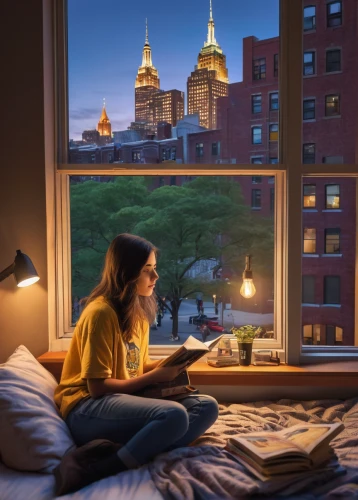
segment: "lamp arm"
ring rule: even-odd
[[[0,282],[7,278],[9,276],[14,272],[15,264],[16,263],[12,263],[11,265],[6,268],[2,271],[0,273]]]

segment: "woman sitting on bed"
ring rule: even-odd
[[[55,392],[55,400],[79,448],[66,454],[55,472],[57,495],[74,491],[94,481],[144,464],[163,451],[188,445],[207,430],[217,420],[218,408],[217,401],[208,395],[189,395],[178,402],[167,400],[138,397],[133,394],[150,384],[172,380],[185,369],[185,365],[170,367],[158,366],[159,360],[151,361],[148,356],[149,325],[154,321],[157,306],[153,292],[158,276],[156,269],[156,248],[143,238],[128,234],[120,234],[112,241],[107,252],[101,280],[88,297],[83,311],[76,326],[70,347],[65,359],[60,383]]]

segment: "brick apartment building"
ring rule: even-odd
[[[354,163],[358,112],[356,93],[358,81],[358,33],[358,5],[356,0],[325,1],[321,0],[304,0],[303,66],[303,130],[302,163]],[[303,344],[354,345],[354,327],[356,208],[355,182],[342,178],[306,178],[303,183],[303,307]],[[261,40],[251,36],[243,40],[243,81],[229,85],[229,96],[218,99],[218,129],[188,135],[189,163],[278,163],[279,90],[278,85],[279,37]],[[274,202],[273,178],[254,176],[240,179],[245,200],[258,213],[265,215],[272,213]]]

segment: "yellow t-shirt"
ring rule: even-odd
[[[83,312],[75,328],[71,344],[65,358],[60,384],[55,391],[55,401],[59,408],[62,415],[65,419],[73,407],[83,398],[89,396],[87,384],[87,378],[113,378],[125,380],[143,374],[145,364],[149,363],[148,350],[149,323],[139,324],[136,328],[129,343],[124,341],[120,332],[118,320],[116,313],[112,307],[103,297],[99,297],[89,304]]]

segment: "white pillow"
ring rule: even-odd
[[[5,465],[11,468],[24,471],[33,471],[45,473],[51,473],[58,464],[67,450],[74,445],[69,429],[61,417],[53,399],[54,391],[57,385],[55,378],[38,362],[25,346],[20,345],[4,364],[0,364],[0,458]]]

